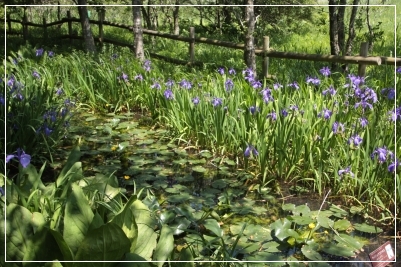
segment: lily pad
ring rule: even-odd
[[[98,118],[94,116],[91,116],[85,119],[86,123],[87,122],[93,121],[97,119],[98,119]]]
[[[227,186],[227,182],[223,179],[218,179],[220,180],[216,180],[212,182],[212,187],[220,189],[225,188]]]
[[[139,141],[138,140],[137,145],[146,145],[153,144],[155,140],[153,139],[147,139],[145,140]]]
[[[320,261],[322,260],[322,256],[316,251],[315,250],[314,248],[307,245],[303,245],[301,249],[302,252],[305,257],[311,260],[316,261]]]
[[[372,233],[380,233],[384,231],[381,228],[363,223],[361,224],[357,223],[352,226],[357,230],[361,232]]]
[[[351,225],[350,221],[349,221],[345,219],[340,219],[342,220],[338,220],[334,222],[334,229],[338,230],[339,231],[344,231],[348,229],[348,228],[352,226]]]
[[[191,195],[188,195],[190,194],[184,192],[184,193],[177,194],[169,196],[167,196],[167,201],[171,203],[182,203],[191,199]]]
[[[201,166],[196,166],[192,168],[193,171],[199,173],[203,173],[207,171],[208,170]]]

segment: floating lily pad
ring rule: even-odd
[[[342,234],[342,233],[338,235],[337,235],[334,237],[336,241],[340,244],[342,244],[349,247],[350,249],[354,251],[359,250],[363,247],[363,244],[362,244],[354,238],[351,236],[347,234]]]
[[[208,170],[201,166],[196,166],[192,168],[193,171],[199,173],[203,173],[207,171]]]
[[[93,121],[99,118],[92,116],[87,118],[84,120],[87,122]]]
[[[208,151],[202,151],[198,154],[202,157],[208,159],[212,157],[213,156],[212,153],[211,153]]]
[[[184,192],[185,193],[183,193],[172,195],[167,196],[167,201],[171,203],[181,203],[187,201],[191,199],[191,196],[189,194]]]
[[[344,231],[348,229],[348,228],[352,226],[351,225],[350,221],[349,221],[345,219],[340,219],[342,220],[338,220],[334,222],[334,229],[338,230],[339,231]]]
[[[361,224],[357,223],[353,225],[354,228],[359,231],[369,233],[380,233],[384,231],[381,228],[363,223]]]
[[[194,177],[191,175],[186,175],[184,176],[176,177],[175,180],[176,178],[177,182],[190,182],[194,181]]]
[[[138,140],[137,145],[146,145],[153,144],[155,140],[153,139],[147,139],[145,140],[139,141]]]
[[[321,248],[322,251],[329,254],[344,257],[351,257],[355,256],[354,252],[348,247],[342,245],[336,244],[337,245],[331,244],[327,244]]]
[[[178,159],[173,161],[172,160],[173,164],[178,165],[182,165],[187,163],[187,160],[182,158],[180,159]]]
[[[322,256],[316,251],[315,252],[314,248],[307,245],[303,245],[301,249],[302,252],[305,257],[311,260],[316,261],[320,261],[322,260]]]
[[[220,189],[225,188],[227,186],[227,182],[223,179],[218,179],[220,180],[216,180],[212,182],[212,187]]]
[[[226,164],[230,166],[235,166],[236,164],[233,160],[227,159],[223,162]]]
[[[301,205],[294,208],[296,209],[293,209],[293,214],[296,215],[308,216],[310,212],[310,208],[306,205]]]
[[[167,188],[166,187],[165,192],[172,194],[179,194],[180,192],[180,190],[176,187],[170,187],[172,188]]]
[[[175,149],[173,150],[174,152],[175,153],[179,156],[187,156],[187,151],[183,149]]]
[[[202,159],[190,159],[189,158],[188,163],[193,165],[204,164],[206,163],[206,161],[203,157]]]

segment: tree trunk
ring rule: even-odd
[[[142,0],[132,0],[132,2],[133,8],[132,6],[133,14],[133,25],[134,41],[134,45],[133,45],[135,57],[141,61],[145,60],[144,59],[143,35],[142,25],[141,12]]]
[[[175,35],[179,35],[180,28],[179,27],[179,0],[176,0],[173,13],[174,29],[174,33]]]
[[[87,7],[85,6],[79,6],[78,9],[82,28],[83,36],[85,44],[86,51],[92,53],[96,53],[96,48],[94,40],[91,29],[91,26],[89,21]],[[86,0],[78,0],[78,5],[85,5],[87,4]]]
[[[349,25],[348,30],[349,28],[348,36],[345,49],[345,55],[350,56],[352,52],[353,42],[356,35],[354,26],[357,13],[358,9],[358,6],[355,6],[359,4],[359,0],[354,0],[353,3],[352,11],[351,13]]]
[[[346,5],[346,0],[340,0],[340,5],[338,11],[337,19],[338,27],[338,36],[339,50],[341,54],[344,54],[345,38],[345,25],[344,21],[345,11],[346,6],[340,6],[342,5]]]
[[[245,8],[245,19],[247,26],[247,31],[245,37],[245,42],[244,59],[247,66],[249,68],[255,71],[256,71],[256,60],[255,53],[254,40],[253,33],[254,35],[255,22],[254,11],[253,0],[247,0],[247,5]]]
[[[338,7],[334,5],[336,5],[336,1],[334,0],[329,0],[329,25],[330,45],[331,55],[339,55],[340,50],[339,46],[338,33],[338,21],[337,17]]]

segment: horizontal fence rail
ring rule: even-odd
[[[255,54],[264,58],[263,63],[263,77],[273,77],[268,72],[269,58],[293,59],[298,60],[318,61],[339,63],[346,64],[359,64],[358,74],[364,77],[366,65],[378,65],[401,66],[401,58],[378,56],[367,56],[367,43],[361,43],[360,55],[356,56],[342,56],[330,55],[310,54],[276,51],[269,47],[269,37],[265,36],[263,48],[255,48]],[[189,61],[171,58],[153,53],[148,53],[152,57],[176,64],[195,66],[200,66],[204,63],[195,60],[195,43],[201,43],[234,49],[245,50],[245,44],[229,42],[202,37],[195,37],[195,31],[194,27],[190,27],[190,35],[189,37],[160,32],[143,28],[143,33],[147,35],[170,39],[189,43]],[[67,10],[67,18],[62,18],[61,20],[49,23],[43,18],[43,24],[28,22],[26,17],[21,21],[7,17],[7,23],[8,27],[7,34],[21,34],[12,30],[11,25],[12,22],[21,24],[23,29],[22,34],[27,40],[28,26],[44,28],[44,38],[47,38],[47,28],[52,26],[61,25],[67,22],[68,26],[68,35],[62,35],[58,38],[65,39],[83,39],[83,36],[78,36],[72,32],[72,22],[80,23],[80,19],[71,17],[70,12]],[[103,43],[110,43],[115,45],[133,48],[133,44],[129,44],[114,40],[108,39],[103,37],[103,26],[110,26],[124,29],[132,31],[134,27],[127,25],[106,21],[104,19],[104,14],[99,14],[99,20],[89,20],[91,24],[99,25],[99,38],[94,38],[96,42]]]

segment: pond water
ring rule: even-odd
[[[167,210],[171,207],[187,203],[195,213],[205,208],[214,208],[218,205],[223,212],[225,207],[230,210],[229,215],[224,218],[223,230],[230,231],[230,226],[247,220],[250,224],[266,226],[284,215],[281,210],[283,204],[307,205],[311,210],[319,210],[323,202],[323,197],[313,194],[301,187],[294,187],[285,183],[280,183],[281,195],[276,195],[274,188],[258,189],[251,173],[236,168],[237,164],[234,160],[223,157],[217,157],[207,150],[197,151],[179,144],[170,142],[171,138],[167,130],[159,128],[152,128],[147,117],[139,114],[109,114],[103,117],[83,113],[75,116],[75,120],[71,121],[70,134],[60,149],[60,159],[69,152],[69,148],[76,144],[80,145],[85,176],[91,176],[100,173],[107,176],[114,174],[128,195],[141,188],[148,188],[156,197],[160,208]],[[378,235],[365,234],[358,237],[366,244],[354,261],[369,261],[369,253],[388,240],[395,246],[394,239],[386,236],[395,236],[394,230],[389,229]],[[330,264],[334,266],[354,266],[358,267],[371,266],[368,262],[343,262]],[[328,208],[327,202],[322,208]]]

